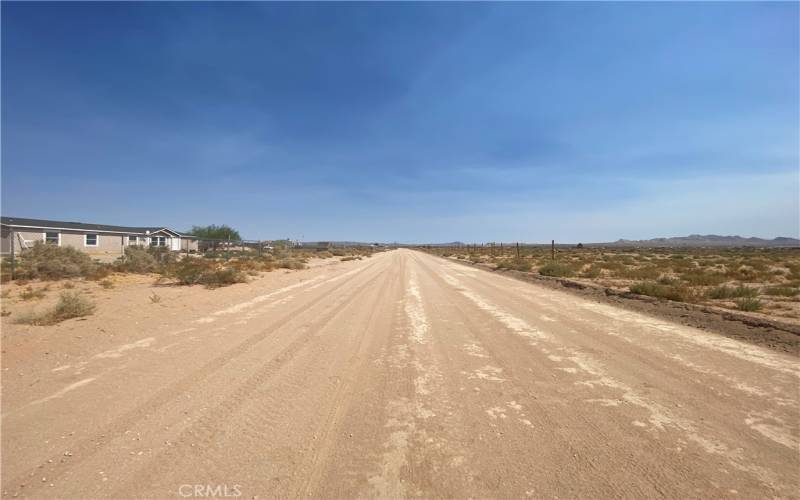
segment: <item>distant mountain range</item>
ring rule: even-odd
[[[765,239],[752,237],[709,235],[699,235],[696,234],[682,237],[655,238],[644,240],[636,240],[620,239],[614,242],[598,243],[584,243],[584,246],[607,247],[692,247],[800,247],[800,239],[785,237],[777,237],[773,239]],[[433,247],[456,247],[466,245],[461,242],[451,242],[449,243],[435,243],[425,245]],[[555,242],[559,246],[568,246],[574,245],[578,243]],[[546,243],[534,243],[535,246],[550,245]],[[515,243],[504,243],[508,246],[513,246]],[[529,243],[521,243],[519,244],[532,245]]]
[[[694,234],[683,237],[656,238],[645,240],[632,240],[620,239],[611,243],[594,244],[596,245],[623,246],[666,247],[800,247],[800,239],[785,237],[777,237],[773,239],[765,239],[752,237],[709,235],[700,235]]]

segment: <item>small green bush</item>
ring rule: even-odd
[[[167,275],[175,278],[180,285],[187,285],[202,284],[209,288],[216,288],[246,281],[246,277],[239,269],[231,268],[221,268],[214,262],[204,259],[187,257],[170,267]]]
[[[201,277],[199,282],[209,288],[215,288],[245,282],[247,277],[239,271],[231,268],[227,268],[223,269],[219,269],[209,272],[204,273]]]
[[[653,280],[658,278],[662,273],[658,268],[650,266],[645,267],[630,269],[625,269],[621,272],[619,274],[621,277],[629,279],[646,280]]]
[[[676,285],[680,283],[680,279],[673,277],[665,275],[661,275],[658,279],[657,282],[662,285]]]
[[[662,285],[652,282],[641,282],[630,285],[629,290],[633,293],[681,302],[692,302],[696,301],[696,297],[694,293],[689,287],[682,285]]]
[[[689,284],[693,286],[715,286],[727,281],[725,275],[718,273],[711,273],[694,271],[687,271],[682,273],[681,278]]]
[[[602,268],[597,265],[592,265],[580,274],[581,277],[593,279],[597,278],[601,276]]]
[[[33,247],[25,250],[21,253],[17,276],[18,278],[29,279],[55,280],[67,278],[92,276],[98,269],[98,264],[92,260],[90,256],[72,247],[66,246],[62,247],[54,245],[48,245],[38,241]]]
[[[529,261],[522,258],[513,258],[515,259],[504,260],[500,261],[497,265],[497,269],[504,269],[515,270],[525,272],[529,272],[532,267],[532,263]]]
[[[545,264],[540,267],[538,271],[540,275],[546,276],[557,277],[570,277],[575,274],[575,270],[570,266],[556,262],[551,262]]]
[[[744,286],[731,287],[725,286],[721,286],[713,289],[708,292],[707,296],[712,299],[724,299],[748,297],[757,297],[759,292],[757,288]]]
[[[306,268],[306,264],[301,261],[296,259],[284,258],[278,262],[278,267],[280,268],[297,270]]]
[[[93,313],[95,309],[95,305],[85,298],[74,292],[62,292],[56,305],[50,310],[40,313],[32,313],[21,316],[17,319],[16,323],[42,326],[47,325],[52,325],[68,319],[87,316]]]
[[[131,246],[126,248],[124,256],[118,258],[115,264],[115,268],[120,272],[137,273],[151,273],[158,272],[161,268],[162,264],[160,260],[165,257],[160,250],[153,250],[140,246]],[[159,247],[150,247],[154,249]]]
[[[46,290],[42,289],[35,289],[29,285],[20,294],[20,298],[25,301],[43,298],[46,294]]]
[[[746,298],[742,298],[735,301],[737,309],[744,311],[757,311],[763,308],[763,303],[757,298],[748,297]]]
[[[800,294],[800,289],[786,286],[777,286],[773,287],[770,287],[764,290],[764,294],[772,296],[777,296],[792,297]]]

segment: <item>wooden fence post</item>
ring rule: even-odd
[[[555,260],[555,247],[554,240],[551,240],[551,260]]]
[[[516,246],[516,251],[517,259],[520,259],[520,251],[519,244],[517,241]]]
[[[14,229],[12,228],[10,233],[11,237],[11,280],[15,280],[15,248],[16,242]]]

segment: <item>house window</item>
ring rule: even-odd
[[[44,235],[44,242],[47,244],[52,244],[57,246],[60,245],[60,233],[58,232],[45,232]]]
[[[85,246],[90,246],[94,247],[98,246],[99,236],[96,234],[86,234],[85,237]]]
[[[129,238],[129,245],[138,245],[138,236],[134,235],[131,235],[127,238]]]
[[[166,246],[166,238],[163,236],[152,236],[150,245],[153,246]]]

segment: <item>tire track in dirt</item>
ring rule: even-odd
[[[312,342],[319,342],[329,324],[342,316],[348,308],[360,303],[361,298],[369,295],[369,289],[384,278],[387,271],[383,271],[346,295],[339,296],[323,315],[317,317],[305,327],[301,334],[216,405],[203,412],[198,419],[187,427],[175,438],[172,446],[164,448],[129,480],[111,495],[119,497],[136,490],[137,485],[147,484],[146,479],[158,476],[157,471],[166,470],[181,460],[187,459],[191,462],[195,455],[220,446],[229,446],[225,439],[220,438],[222,431],[233,416],[242,416],[237,422],[237,433],[253,436],[253,444],[258,442],[259,433],[290,415],[300,417],[309,413],[300,408],[287,408],[285,402],[279,401],[271,389],[280,383],[285,393],[285,386],[295,387],[299,390],[309,386],[301,381],[291,381],[292,376],[302,378],[307,375],[313,366],[319,366],[318,360],[326,353],[318,349],[313,351],[309,359],[304,359],[303,367],[298,371],[286,373],[285,369],[291,366],[302,352],[307,352]],[[240,459],[246,464],[248,448],[239,447]],[[161,493],[167,493],[177,489],[179,482],[173,488]],[[256,448],[255,453],[262,453]],[[247,404],[251,407],[243,408]]]
[[[327,299],[331,294],[344,287],[362,274],[380,263],[376,262],[363,267],[361,271],[348,279],[334,285],[331,289],[281,317],[267,328],[259,331],[174,383],[158,391],[148,400],[115,419],[91,436],[78,441],[71,445],[69,455],[55,455],[48,457],[46,461],[8,480],[6,484],[15,485],[8,490],[11,495],[29,492],[40,485],[30,485],[30,478],[39,475],[42,467],[48,467],[48,474],[54,481],[60,478],[68,471],[106,448],[111,440],[122,437],[125,431],[147,420],[161,408],[180,399],[181,395],[194,386],[201,383],[216,372],[229,364],[232,360],[248,351],[264,339],[294,319]],[[19,484],[27,484],[29,488],[19,488]]]
[[[572,334],[569,328],[559,328],[560,339],[556,339],[546,331],[546,325],[535,326],[499,308],[471,290],[463,289],[462,294],[479,307],[505,325],[507,329],[526,339],[527,343],[545,353],[552,361],[572,363],[573,367],[562,369],[584,380],[577,380],[575,383],[599,389],[618,391],[622,393],[620,398],[587,400],[613,408],[623,401],[628,405],[638,406],[649,413],[650,426],[663,432],[667,428],[680,433],[691,443],[709,454],[723,457],[728,465],[751,476],[767,489],[776,488],[786,494],[787,490],[777,475],[767,468],[755,464],[743,456],[735,443],[726,444],[708,436],[709,428],[704,423],[702,432],[691,419],[681,416],[683,405],[674,408],[668,408],[641,394],[632,387],[610,376],[601,363],[594,359],[586,347],[579,350],[562,343],[570,337],[563,337],[562,331]],[[471,273],[465,274],[482,287],[489,288],[493,286]],[[464,285],[444,272],[443,279],[456,288]],[[504,296],[508,296],[508,290],[499,290]],[[686,447],[688,443],[679,446]],[[679,444],[684,440],[678,439]]]
[[[364,371],[370,346],[374,338],[374,330],[380,320],[394,316],[393,310],[395,306],[387,299],[393,295],[392,291],[396,290],[400,280],[400,269],[396,268],[382,286],[373,306],[365,327],[360,333],[357,350],[348,361],[343,383],[338,384],[333,400],[329,406],[323,427],[315,433],[315,440],[319,440],[321,444],[309,457],[300,469],[309,471],[306,480],[296,492],[295,497],[310,498],[319,497],[315,493],[325,488],[321,480],[325,466],[333,455],[337,441],[334,436],[342,433],[336,432],[353,402],[352,398],[360,384],[356,376],[360,372]],[[372,333],[373,338],[365,340]]]
[[[796,394],[798,386],[793,377],[794,367],[785,360],[786,356],[746,344],[741,344],[748,356],[733,356],[733,363],[723,364],[736,342],[719,336],[725,347],[717,349],[717,341],[685,342],[685,333],[672,340],[669,345],[663,345],[663,339],[675,329],[687,329],[679,324],[672,327],[662,320],[652,319],[636,314],[632,324],[627,323],[628,311],[621,317],[615,314],[606,315],[608,306],[597,309],[594,304],[567,296],[574,309],[587,311],[583,314],[566,314],[561,303],[554,301],[554,293],[547,290],[539,298],[533,287],[521,287],[516,282],[513,289],[519,292],[509,300],[521,308],[533,306],[548,309],[568,335],[581,345],[602,341],[609,351],[624,353],[629,361],[638,364],[652,383],[667,380],[675,380],[672,384],[659,384],[667,391],[661,399],[680,400],[688,385],[695,392],[708,392],[707,396],[702,398],[706,420],[722,422],[729,428],[732,410],[741,411],[740,423],[800,456],[800,404],[788,395]],[[506,295],[508,291],[489,280],[478,283],[484,287]],[[712,346],[715,357],[702,356],[705,350],[698,351],[697,345]],[[654,353],[667,362],[653,364]],[[741,446],[742,434],[737,434],[735,441]],[[698,336],[712,336],[704,332],[698,332]],[[695,376],[687,375],[686,369],[693,371]],[[760,408],[750,412],[745,408]],[[759,383],[759,378],[770,383]],[[731,394],[731,389],[739,394]]]

